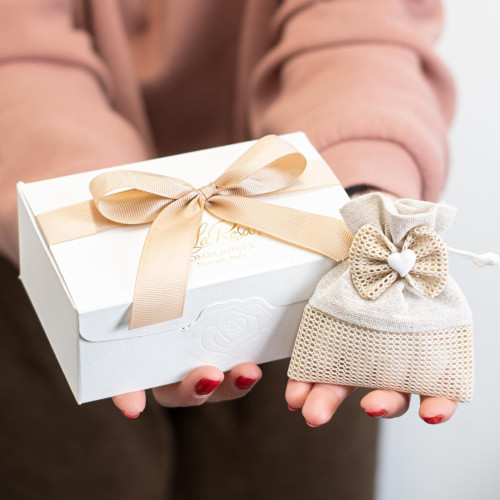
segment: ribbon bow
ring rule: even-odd
[[[278,206],[251,199],[255,196],[293,191],[332,184],[332,173],[328,171],[328,180],[323,176],[301,176],[307,165],[307,159],[287,142],[274,135],[269,135],[259,140],[222,173],[216,180],[199,189],[180,179],[140,171],[114,170],[96,176],[90,183],[91,200],[39,214],[37,220],[49,245],[78,238],[125,225],[151,223],[142,252],[136,278],[129,328],[133,329],[182,317],[188,273],[192,250],[204,209],[219,219],[254,229],[272,237],[339,261],[347,257],[352,236],[342,220],[309,213],[287,207]]]
[[[423,225],[412,228],[407,234],[400,252],[396,245],[377,228],[369,224],[365,224],[355,233],[349,253],[349,265],[353,283],[361,297],[373,300],[380,296],[399,276],[404,277],[411,286],[421,294],[428,298],[434,298],[442,292],[445,286],[448,272],[448,262],[446,246],[440,236],[431,228]]]

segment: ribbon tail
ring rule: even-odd
[[[194,242],[201,220],[203,211],[197,197],[186,204],[185,200],[179,200],[167,206],[158,216],[153,223],[148,233],[142,252],[136,279],[129,329],[134,329],[182,317],[190,262]]]
[[[295,209],[262,202],[248,197],[216,195],[211,198],[205,206],[208,211],[220,219],[260,231],[265,234],[290,244],[327,257],[336,261],[341,261],[347,258],[353,237],[343,220],[310,213]]]

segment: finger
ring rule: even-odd
[[[337,409],[347,396],[353,392],[355,388],[351,386],[329,384],[317,383],[313,387],[307,397],[302,409],[302,413],[308,425],[312,427],[316,427],[324,424],[330,420]]]
[[[144,410],[146,402],[146,398],[145,391],[141,390],[116,396],[112,398],[113,402],[122,412],[125,417],[132,419],[138,418],[143,410]]]
[[[314,384],[313,383],[297,381],[298,380],[289,379],[287,385],[285,393],[285,397],[288,407],[291,411],[295,411],[303,407],[307,397],[311,391]]]
[[[217,389],[217,390],[212,393],[208,400],[210,402],[215,402],[236,399],[246,395],[262,377],[262,371],[256,364],[250,363],[244,363],[237,366],[225,374],[224,380]]]
[[[408,409],[410,401],[410,394],[402,392],[390,390],[374,390],[370,392],[361,400],[360,405],[369,416],[378,418],[382,417],[387,418],[391,418],[398,417],[404,414]]]
[[[445,398],[440,397],[420,396],[421,405],[420,403],[419,416],[427,423],[432,424],[436,424],[445,422],[451,418],[455,412],[458,406],[458,402]]]
[[[184,380],[178,383],[158,387],[153,389],[153,394],[160,405],[167,407],[192,406],[198,406],[204,403],[221,383],[224,378],[224,373],[218,368],[211,366],[206,366],[197,368],[189,373]]]

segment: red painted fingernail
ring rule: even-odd
[[[370,411],[365,410],[365,413],[370,416],[373,417],[378,418],[386,415],[387,413],[387,411],[385,410],[381,410],[373,412],[368,412]]]
[[[294,407],[293,407],[287,404],[289,410],[292,411],[296,411],[299,409]]]
[[[221,381],[212,380],[210,379],[203,378],[195,385],[195,390],[198,395],[205,395],[209,394],[214,391],[221,382]]]
[[[235,380],[235,384],[238,389],[243,390],[247,389],[254,385],[257,379],[240,376]]]
[[[439,414],[433,417],[423,417],[423,419],[426,423],[431,424],[437,424],[441,422],[444,418],[445,417],[441,414]]]
[[[141,413],[140,412],[136,414],[129,414],[122,410],[122,413],[126,418],[131,419],[135,419],[139,417]]]
[[[307,425],[313,428],[319,427],[319,425],[316,425],[312,424],[306,420]]]

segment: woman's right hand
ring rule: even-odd
[[[168,407],[198,406],[208,401],[215,402],[236,399],[246,395],[262,377],[262,372],[257,365],[250,363],[246,363],[235,366],[232,370],[225,373],[213,366],[206,366],[197,368],[192,371],[180,382],[158,387],[153,389],[153,395],[160,405]],[[138,417],[145,408],[146,400],[145,391],[142,390],[116,396],[112,398],[115,405],[121,410],[125,417],[133,419]]]

